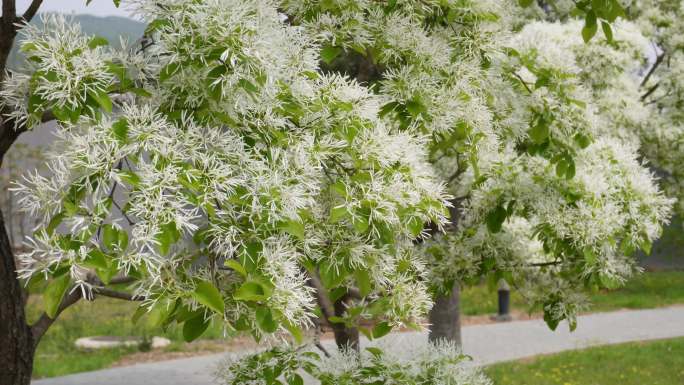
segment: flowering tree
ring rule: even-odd
[[[9,346],[34,346],[59,313],[78,300],[104,296],[141,301],[140,313],[147,313],[161,325],[180,324],[188,341],[200,336],[211,321],[251,334],[258,340],[285,331],[300,343],[302,330],[321,322],[333,328],[338,346],[358,349],[358,331],[376,339],[401,326],[418,327],[437,293],[437,303],[447,303],[459,281],[484,276],[505,277],[542,305],[550,327],[567,318],[573,326],[583,287],[619,285],[635,268],[628,251],[647,247],[658,236],[671,204],[658,190],[649,171],[639,163],[633,147],[602,133],[590,91],[572,72],[546,58],[563,55],[552,47],[541,53],[513,32],[521,18],[506,1],[342,1],[338,2],[243,0],[132,1],[130,6],[150,23],[141,43],[113,51],[101,38],[85,36],[58,16],[46,19],[45,29],[26,27],[22,48],[30,64],[27,73],[13,73],[3,84],[2,97],[6,131],[15,135],[49,118],[59,123],[59,139],[47,159],[52,175],[29,174],[15,186],[22,207],[42,220],[21,260],[19,275],[24,280],[47,280],[45,315],[27,329],[21,308],[15,311],[24,330]],[[364,377],[404,378],[406,383],[448,383],[454,377],[476,385],[487,380],[460,365],[463,358],[450,344],[438,343],[424,353],[440,358],[405,361],[373,348],[357,355],[326,358],[294,348],[276,348],[230,365],[224,379],[229,383],[272,382],[282,375],[291,383],[301,383],[300,368],[325,383],[359,383]],[[611,23],[618,14],[610,1],[578,5],[587,15],[584,28],[592,29],[592,16]],[[10,376],[10,383],[28,383],[31,359]],[[431,319],[434,325],[450,323],[453,311]],[[114,283],[131,283],[131,293],[111,290]],[[452,330],[434,331],[433,339],[454,338]]]
[[[429,159],[455,199],[450,232],[424,242],[421,248],[428,261],[431,288],[439,295],[432,313],[433,338],[459,339],[454,327],[457,309],[447,310],[457,282],[490,275],[495,281],[503,277],[519,288],[532,302],[541,306],[552,329],[564,318],[574,327],[574,317],[585,301],[581,291],[586,286],[617,286],[634,271],[633,260],[624,256],[639,248],[647,249],[660,232],[660,223],[668,217],[669,201],[656,189],[651,173],[638,162],[634,148],[603,133],[590,89],[566,67],[557,65],[566,53],[553,44],[530,49],[525,35],[514,33],[529,12],[502,1],[393,3],[363,2],[342,2],[335,5],[302,1],[284,1],[286,12],[322,42],[324,58],[333,69],[355,73],[360,80],[371,82],[384,101],[381,114],[400,130],[429,136]],[[610,24],[621,12],[611,8],[588,9],[588,22],[598,14],[607,35],[612,33]],[[590,40],[593,34],[576,30],[574,40]]]

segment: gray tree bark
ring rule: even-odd
[[[2,216],[0,211],[0,385],[30,385],[35,350],[32,331],[26,320],[22,290],[20,283],[16,276],[16,268],[13,254]]]
[[[450,295],[441,295],[436,298],[434,305],[429,314],[430,329],[429,334],[429,342],[434,343],[441,341],[447,341],[456,344],[458,347],[462,345],[461,335],[460,312],[460,287],[458,283],[455,283]]]
[[[352,349],[358,353],[360,350],[359,328],[351,327],[352,328],[347,327],[343,324],[333,323],[333,331],[338,349]],[[352,296],[346,295],[335,302],[334,307],[335,316],[340,317],[344,315],[348,302],[352,300]]]

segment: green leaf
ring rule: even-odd
[[[287,377],[287,384],[290,385],[304,385],[304,381],[302,377],[299,374],[295,373]]]
[[[331,46],[325,46],[321,51],[321,58],[326,64],[330,65],[335,58],[340,55],[341,52],[343,51],[342,48]]]
[[[132,324],[136,325],[141,318],[146,314],[147,314],[147,308],[143,306],[139,306],[136,310],[131,318]]]
[[[353,221],[353,226],[355,230],[361,233],[365,233],[368,229],[370,225],[369,221],[363,218],[359,218]]]
[[[612,43],[613,41],[613,33],[610,24],[602,20],[601,24],[602,30],[607,41]]]
[[[30,52],[38,49],[38,47],[35,43],[31,42],[23,42],[20,47],[20,51],[24,53],[28,53]]]
[[[257,93],[259,90],[259,88],[251,82],[248,80],[243,78],[239,80],[238,85],[246,91],[250,93]]]
[[[613,277],[603,274],[599,274],[599,279],[601,283],[605,288],[610,289],[615,289],[621,286],[621,284],[618,280]]]
[[[176,73],[180,69],[180,65],[179,64],[174,62],[169,64],[162,68],[159,74],[159,80],[160,82],[164,82],[167,80]]]
[[[574,139],[579,146],[583,149],[587,147],[591,144],[591,139],[589,136],[579,133],[574,136]]]
[[[248,301],[259,301],[267,299],[267,294],[263,286],[259,283],[255,281],[247,281],[238,288],[233,296],[235,300]]]
[[[171,222],[160,227],[160,232],[156,235],[156,239],[159,243],[160,253],[165,256],[169,251],[172,244],[176,243],[180,238],[181,234],[177,229],[175,223]]]
[[[141,178],[134,172],[131,170],[122,170],[117,172],[119,176],[123,182],[127,183],[134,188],[139,186],[141,182]]]
[[[64,212],[60,212],[53,217],[46,228],[46,232],[50,235],[51,235],[55,232],[54,231],[61,223],[66,216]]]
[[[191,319],[184,322],[183,329],[183,337],[186,342],[190,342],[193,341],[199,337],[206,331],[208,327],[210,322],[204,319],[204,316],[201,314]]]
[[[372,333],[373,338],[380,338],[390,333],[392,329],[388,322],[384,321],[380,323],[379,323],[373,328]]]
[[[361,326],[359,326],[358,329],[364,336],[370,340],[373,340],[372,331],[365,327]]]
[[[585,20],[585,24],[581,32],[585,43],[587,43],[593,38],[596,33],[598,29],[596,15],[593,11],[589,11],[586,16]]]
[[[528,7],[535,1],[533,0],[518,0],[519,5],[522,7]]]
[[[135,87],[131,88],[130,87],[129,91],[138,96],[144,97],[148,97],[146,98],[152,97],[152,94],[148,91],[143,88]]]
[[[112,102],[109,96],[106,91],[102,91],[96,92],[92,91],[88,91],[88,95],[90,95],[99,105],[105,112],[111,113],[113,108]]]
[[[282,325],[288,330],[295,340],[296,343],[301,344],[303,340],[303,334],[301,329],[295,325],[290,324],[289,322],[285,321]]]
[[[264,331],[268,333],[272,333],[276,331],[278,327],[278,323],[274,320],[273,315],[270,309],[266,307],[259,307],[256,311],[256,322],[259,328]]]
[[[100,46],[105,46],[109,45],[109,43],[107,39],[103,37],[99,36],[96,36],[92,37],[88,44],[89,49],[94,49]]]
[[[247,273],[244,267],[237,261],[232,259],[229,259],[224,262],[224,266],[230,268],[245,277],[247,276]]]
[[[373,355],[373,356],[378,358],[382,356],[383,355],[383,351],[379,348],[375,347],[368,347],[364,349]]]
[[[415,217],[411,217],[411,219],[407,222],[409,230],[411,231],[411,233],[414,237],[418,237],[421,233],[424,227],[424,224],[419,218]]]
[[[103,252],[98,249],[94,249],[87,253],[87,257],[82,264],[87,267],[92,268],[106,269],[109,267],[107,261],[107,257]]]
[[[153,328],[161,326],[166,322],[171,314],[173,309],[169,305],[167,300],[159,299],[152,308],[152,309],[147,312],[147,326]]]
[[[258,267],[261,259],[261,255],[263,248],[263,244],[260,242],[248,242],[244,247],[240,255],[240,262],[247,272],[254,272]]]
[[[550,132],[549,127],[549,122],[544,118],[540,116],[537,120],[535,125],[530,129],[528,133],[530,137],[535,143],[540,144],[545,142],[549,136]]]
[[[114,136],[117,140],[123,144],[127,143],[128,136],[129,126],[128,120],[126,118],[122,118],[113,123],[112,128],[112,132]]]
[[[426,106],[419,101],[415,99],[413,99],[406,102],[406,110],[415,118],[416,118],[422,113],[428,112]]]
[[[348,217],[350,217],[349,211],[347,210],[346,206],[342,205],[343,206],[338,206],[331,209],[330,218],[331,223],[336,223]]]
[[[348,289],[345,287],[337,287],[329,291],[329,297],[332,302],[336,302],[337,300],[341,298],[345,295],[348,294]]]
[[[174,314],[174,319],[179,323],[183,323],[198,316],[203,314],[203,309],[198,309],[194,311],[190,309],[187,305],[180,305]]]
[[[399,103],[395,102],[391,102],[382,106],[379,114],[380,118],[383,118],[398,107],[399,107]]]
[[[360,270],[356,270],[354,274],[361,296],[364,297],[371,293],[372,289],[371,280],[370,276],[367,270],[363,269],[358,269]]]
[[[501,231],[502,226],[508,215],[507,210],[503,206],[499,205],[496,208],[487,214],[486,219],[487,228],[493,233],[497,233]]]
[[[553,331],[555,331],[559,323],[559,320],[555,319],[551,314],[545,311],[544,314],[544,320],[549,328]]]
[[[650,256],[652,249],[652,242],[651,242],[647,240],[642,240],[644,241],[639,242],[639,246],[641,250],[645,253],[646,256]]]
[[[295,220],[289,220],[289,221],[282,223],[280,227],[283,230],[301,240],[305,240],[305,228],[303,223]]]
[[[96,271],[97,275],[105,284],[109,284],[112,278],[115,277],[118,272],[118,268],[116,264],[111,264],[113,265],[106,267],[108,268],[97,268]]]
[[[44,102],[43,98],[40,95],[36,94],[31,94],[28,101],[28,111],[29,113],[33,113],[39,111],[39,109],[41,109]]]
[[[52,280],[43,293],[43,298],[45,305],[45,312],[50,318],[54,319],[57,314],[60,305],[65,294],[68,289],[70,282],[70,275],[67,273]]]
[[[568,164],[565,160],[561,159],[556,165],[556,174],[558,177],[562,177],[566,174],[568,166]]]
[[[203,305],[217,312],[218,313],[223,314],[225,310],[225,304],[221,295],[218,289],[211,283],[207,281],[201,281],[197,286],[195,290],[192,294],[193,298]]]
[[[568,167],[565,175],[568,180],[573,179],[576,174],[576,168],[574,160],[571,157],[568,161]]]
[[[583,255],[585,260],[588,265],[592,265],[597,261],[597,257],[593,250],[589,248],[585,248],[584,250],[583,248]]]
[[[118,246],[119,238],[119,230],[110,224],[105,224],[102,228],[102,234],[103,246],[110,250],[114,250]]]

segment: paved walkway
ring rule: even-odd
[[[671,307],[659,309],[590,314],[579,318],[577,331],[570,333],[566,324],[560,324],[556,332],[550,331],[542,320],[518,321],[506,323],[479,325],[464,327],[462,332],[465,352],[473,357],[475,365],[483,365],[526,357],[600,345],[684,336],[684,307]],[[225,355],[219,354],[103,370],[43,380],[33,381],[34,385],[213,385],[212,372]],[[401,333],[388,336],[387,346],[399,352],[410,351],[410,347],[425,343],[427,336],[423,333]]]

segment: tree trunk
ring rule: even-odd
[[[430,329],[429,334],[429,342],[434,343],[441,340],[451,342],[458,346],[462,346],[461,336],[460,313],[460,288],[458,283],[454,283],[454,286],[450,295],[441,295],[436,298],[434,305],[429,314]]]
[[[358,328],[348,328],[343,324],[337,323],[333,323],[333,330],[337,347],[341,350],[344,349],[352,349],[357,352],[360,352],[359,332]],[[349,295],[345,295],[337,300],[334,305],[335,316],[342,317],[346,311],[347,305],[352,299]]]
[[[35,351],[35,343],[32,330],[26,319],[21,285],[16,275],[16,266],[12,247],[4,220],[2,211],[0,208],[0,385],[30,385]],[[2,0],[2,17],[0,21],[0,82],[4,81],[6,72],[6,64],[16,36],[18,27],[15,25],[21,20],[16,17],[16,0]],[[25,127],[14,127],[13,122],[5,121],[7,111],[3,108],[0,119],[0,166],[8,150],[20,134],[25,131]],[[42,2],[34,0],[27,10],[24,21],[29,22]]]
[[[0,385],[30,385],[35,350],[31,328],[26,321],[22,296],[22,289],[19,281],[16,276],[16,267],[14,258],[0,209]]]

